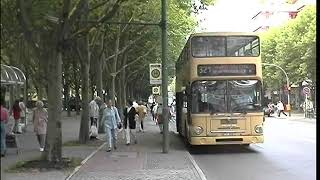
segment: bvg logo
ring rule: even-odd
[[[156,95],[160,95],[160,87],[152,87],[152,94]]]
[[[153,69],[151,72],[151,76],[155,79],[159,79],[160,77],[160,70],[158,69]]]
[[[149,64],[150,70],[150,84],[156,85],[160,85],[162,81],[160,80],[162,80],[161,73],[161,64],[157,63],[152,63],[154,64]]]

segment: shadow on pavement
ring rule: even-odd
[[[190,154],[229,154],[248,153],[258,153],[260,152],[252,148],[249,147],[251,146],[239,145],[214,145],[210,146],[206,145],[207,146],[193,146],[188,148]]]

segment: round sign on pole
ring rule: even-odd
[[[161,70],[161,64],[159,63],[152,63],[154,64],[149,64],[150,70],[150,84],[160,84],[162,83]]]
[[[309,87],[304,87],[303,89],[303,93],[306,95],[310,95],[311,91]]]

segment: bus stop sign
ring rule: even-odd
[[[303,89],[303,93],[306,95],[310,95],[311,91],[309,87],[304,87]]]

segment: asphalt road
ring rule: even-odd
[[[226,146],[203,146],[199,148],[190,150],[190,152],[198,165],[202,170],[208,180],[316,180],[316,127],[315,120],[306,120],[302,119],[289,120],[283,117],[279,118],[271,117],[266,119],[264,126],[265,143],[261,144],[251,145],[248,147],[238,145]]]

